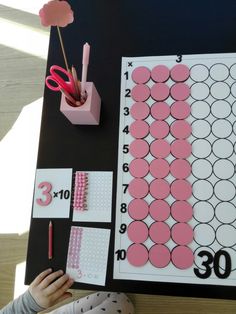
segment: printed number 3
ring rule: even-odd
[[[47,206],[51,203],[52,199],[52,195],[50,193],[52,189],[52,185],[48,182],[41,182],[38,186],[39,189],[45,189],[42,191],[42,195],[45,196],[45,200],[40,199],[42,198],[37,198],[36,201],[38,205],[43,206]]]
[[[178,63],[182,62],[182,55],[177,55],[176,63],[177,62]]]

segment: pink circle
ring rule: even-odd
[[[168,203],[166,201],[162,200],[154,200],[150,205],[149,210],[151,217],[156,221],[165,221],[170,215],[170,207]]]
[[[150,90],[148,86],[147,85],[139,84],[135,86],[134,86],[131,92],[131,95],[132,99],[138,102],[142,102],[147,100],[149,98],[150,94]]]
[[[144,159],[135,159],[133,160],[132,160],[129,166],[129,171],[133,177],[135,177],[139,178],[144,177],[148,174],[149,170],[149,166],[148,162]]]
[[[170,239],[170,229],[168,225],[166,223],[162,222],[155,222],[150,226],[149,231],[149,235],[152,241],[158,244],[163,244],[169,241]]]
[[[149,147],[148,143],[144,140],[140,139],[138,139],[131,142],[129,149],[130,154],[134,157],[137,158],[142,158],[146,156],[149,152]]]
[[[190,93],[190,88],[187,84],[183,83],[175,83],[171,88],[170,95],[171,93],[172,98],[178,101],[182,100],[186,100],[189,97]],[[152,92],[151,93],[152,95]]]
[[[149,210],[149,209],[148,205],[146,201],[142,199],[134,199],[129,203],[128,208],[128,212],[131,218],[135,219],[136,220],[141,220],[146,218],[148,214]]]
[[[141,66],[136,68],[135,67],[134,71],[133,71],[131,76],[133,81],[138,84],[142,83],[146,83],[150,78],[151,74],[149,69],[143,66]]]
[[[141,120],[137,120],[132,123],[129,128],[130,134],[135,138],[142,138],[146,137],[149,133],[149,126],[146,122]]]
[[[187,80],[190,74],[190,72],[189,68],[185,65],[181,64],[177,64],[172,68],[170,73],[172,80],[178,82],[182,82]]]
[[[191,166],[189,162],[187,160],[183,159],[174,159],[170,166],[170,171],[173,176],[178,179],[184,179],[190,176],[191,172]]]
[[[157,120],[152,123],[150,127],[150,134],[155,138],[160,139],[164,138],[168,135],[169,131],[169,126],[166,122],[161,120]]]
[[[190,244],[193,240],[193,230],[191,226],[189,224],[185,223],[176,223],[176,224],[172,226],[171,232],[172,240],[176,243],[180,245],[186,245]]]
[[[130,240],[135,243],[141,243],[146,241],[149,233],[147,225],[144,222],[140,221],[135,221],[130,224],[129,225],[127,229],[127,233]]]
[[[142,266],[146,264],[148,260],[148,251],[144,245],[140,244],[133,244],[127,248],[127,259],[130,264],[137,267]]]
[[[164,102],[157,102],[153,104],[151,108],[151,113],[153,117],[154,118],[158,120],[163,120],[167,118],[170,114],[170,109],[169,105]]]
[[[184,101],[177,101],[173,103],[170,110],[171,110],[171,114],[174,118],[179,119],[184,119],[188,117],[190,115],[191,109],[189,105],[189,104]]]
[[[177,158],[187,158],[191,155],[192,149],[191,144],[186,140],[179,139],[174,141],[171,144],[171,153]]]
[[[153,266],[157,267],[158,268],[163,268],[167,266],[169,264],[170,260],[170,252],[168,248],[166,246],[162,245],[154,245],[150,248],[149,253],[149,259]]]
[[[150,112],[150,109],[148,105],[144,102],[137,102],[133,104],[130,110],[130,113],[133,118],[133,119],[138,120],[146,119],[148,116]]]
[[[193,211],[192,207],[188,202],[184,201],[177,201],[173,203],[171,207],[171,214],[174,219],[179,222],[187,222],[191,219],[193,215]]]
[[[170,91],[168,85],[167,85],[164,83],[155,83],[151,88],[151,96],[154,100],[158,101],[162,101],[168,98]]]
[[[163,158],[167,157],[170,153],[170,145],[167,141],[162,139],[158,139],[153,141],[150,146],[150,151],[153,156],[157,158]]]
[[[172,261],[175,266],[180,269],[186,269],[192,266],[194,261],[194,256],[192,251],[189,247],[183,246],[176,246],[171,253],[171,255]]]
[[[135,198],[143,198],[147,195],[149,190],[149,186],[145,179],[136,178],[138,179],[134,178],[129,184],[128,189],[130,195]]]
[[[154,81],[158,83],[167,81],[169,77],[170,73],[168,68],[164,65],[158,65],[154,67],[151,72],[151,76]]]
[[[169,163],[164,159],[154,159],[150,164],[150,172],[152,176],[159,179],[159,178],[163,178],[167,176],[169,173],[170,168],[169,167]]]
[[[170,188],[169,184],[166,180],[162,179],[154,179],[150,184],[150,192],[153,197],[157,199],[165,199],[170,193]]]
[[[184,120],[177,120],[172,123],[170,128],[171,132],[171,133],[175,138],[182,139],[188,138],[191,135],[192,129],[191,125],[186,121]]]
[[[191,183],[185,180],[175,180],[171,185],[171,193],[173,197],[177,200],[187,200],[191,197],[192,193],[192,188]]]

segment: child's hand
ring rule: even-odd
[[[70,279],[68,275],[66,274],[63,275],[63,271],[61,270],[52,273],[52,269],[48,269],[39,274],[31,284],[29,287],[29,290],[32,296],[39,306],[43,308],[47,308],[69,297],[71,297],[71,293],[66,291],[71,287],[73,283],[73,279]]]

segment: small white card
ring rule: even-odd
[[[69,218],[70,211],[71,197],[72,171],[72,169],[37,169],[35,181],[35,186],[33,206],[33,218]]]
[[[106,172],[98,171],[82,171],[88,174],[88,183],[86,200],[87,208],[86,210],[73,210],[73,221],[86,222],[111,222],[111,217],[112,195],[112,188],[113,172],[105,171]]]
[[[71,228],[69,245],[68,250],[66,273],[77,282],[92,284],[97,285],[105,286],[107,267],[108,254],[110,238],[110,230],[108,229],[81,227],[72,226]]]

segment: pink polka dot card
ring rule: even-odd
[[[74,178],[73,203],[73,221],[84,222],[111,222],[112,195],[113,181],[113,172],[109,171],[76,171]]]
[[[67,274],[77,282],[99,285],[104,286],[106,281],[107,265],[109,244],[110,242],[110,230],[106,229],[85,227],[71,226],[70,237],[68,248],[66,271]]]
[[[114,278],[118,279],[235,286],[236,280],[236,179],[235,171],[236,151],[236,54],[210,54],[206,55],[190,55],[126,58],[122,58],[118,169],[114,263]]]

